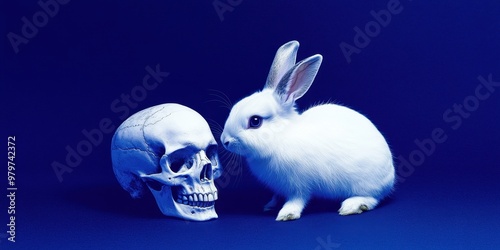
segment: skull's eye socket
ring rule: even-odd
[[[184,164],[184,160],[182,159],[175,159],[175,160],[171,162],[169,168],[170,166],[171,171],[175,172],[175,173],[179,172],[182,167]]]
[[[186,159],[183,157],[172,157],[169,166],[171,171],[177,173],[182,170],[190,169],[193,165],[193,159]]]
[[[254,116],[251,116],[248,122],[248,128],[252,128],[254,129],[259,128],[262,124],[263,117],[256,115],[252,115]]]
[[[170,153],[168,156],[169,167],[171,171],[177,173],[181,171],[185,171],[193,166],[193,156],[195,151],[191,147],[187,147],[175,151]]]
[[[175,173],[177,173],[183,169],[190,169],[193,165],[193,159],[175,158],[174,159],[174,160],[170,162],[170,170],[171,170]]]

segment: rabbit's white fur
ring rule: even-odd
[[[393,187],[395,177],[391,152],[384,138],[374,125],[364,116],[357,112],[344,106],[333,104],[324,104],[313,107],[300,114],[296,111],[295,100],[301,97],[312,83],[321,63],[321,55],[316,55],[295,64],[295,57],[298,46],[297,42],[293,41],[284,45],[278,50],[269,75],[267,84],[263,90],[243,99],[233,107],[227,120],[220,140],[228,150],[245,157],[253,174],[275,192],[273,199],[265,206],[266,211],[277,206],[278,196],[284,197],[286,201],[276,220],[281,221],[299,219],[304,207],[311,197],[317,197],[337,199],[345,199],[339,211],[340,215],[355,214],[374,208],[380,200],[389,194]],[[262,117],[262,124],[256,128],[250,127],[249,120],[252,116]]]

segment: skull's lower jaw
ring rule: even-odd
[[[161,190],[154,189],[148,186],[156,200],[158,206],[163,214],[170,217],[174,217],[186,220],[197,221],[205,221],[218,218],[214,204],[217,199],[217,190],[210,194],[205,194],[200,198],[198,195],[197,204],[194,195],[185,195],[185,193],[181,187],[172,187],[164,186],[159,189]],[[190,196],[193,198],[193,205],[189,205]],[[184,197],[186,197],[188,202],[184,205]],[[177,202],[179,195],[182,203]]]
[[[193,221],[206,221],[219,218],[213,205],[209,207],[203,207],[205,208],[191,206],[178,203],[172,199],[167,200],[157,200],[157,204],[161,211],[165,216],[174,217],[181,219]]]
[[[213,206],[204,208],[189,206],[190,205],[179,204],[175,202],[174,201],[174,206],[176,207],[178,211],[181,211],[177,217],[188,220],[197,221],[206,221],[219,218],[215,211],[215,207]]]
[[[181,193],[182,188],[177,188],[173,187],[171,190],[171,195],[172,203],[178,212],[176,216],[184,219],[196,221],[205,221],[218,218],[215,209],[215,201],[217,198],[217,191],[210,193],[194,193],[189,195]]]

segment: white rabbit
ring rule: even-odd
[[[278,198],[283,197],[286,201],[275,220],[282,221],[299,219],[306,203],[313,197],[344,199],[338,213],[344,215],[357,214],[374,208],[382,198],[390,194],[393,188],[395,175],[392,156],[388,145],[383,136],[367,118],[354,110],[335,104],[326,104],[315,106],[301,113],[296,110],[295,101],[304,95],[311,85],[319,69],[322,59],[322,55],[315,55],[295,64],[296,55],[299,45],[298,41],[291,41],[279,48],[274,59],[266,84],[263,90],[245,98],[234,105],[225,124],[221,139],[225,149],[245,157],[252,173],[275,193],[271,201],[265,206],[265,210],[274,209],[278,204]]]

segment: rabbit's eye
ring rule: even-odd
[[[251,128],[259,128],[262,124],[262,117],[255,115],[253,116],[251,116],[249,120],[248,127]]]

